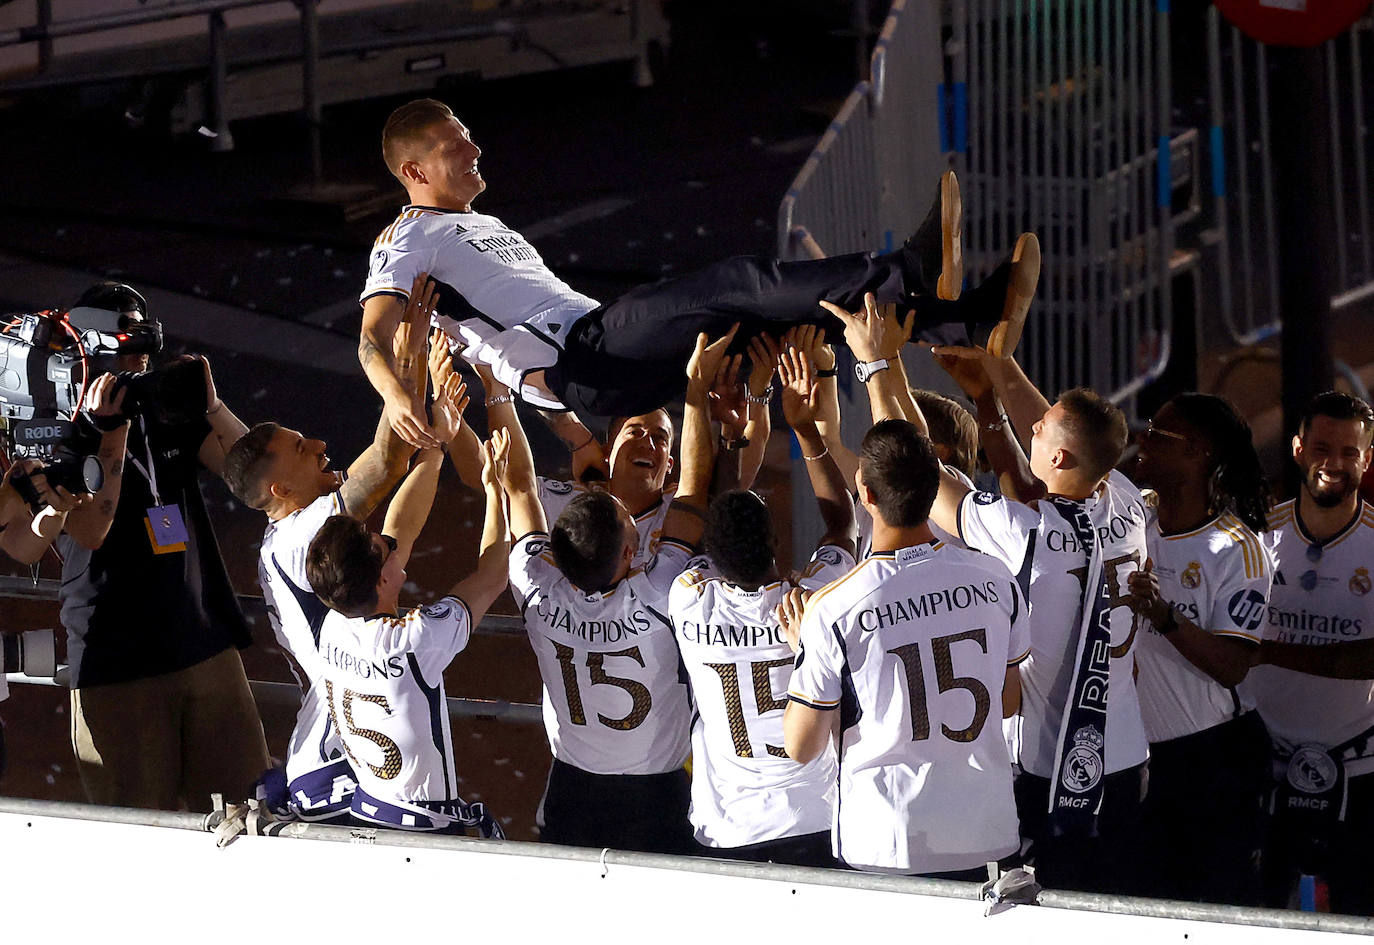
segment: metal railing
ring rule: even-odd
[[[542,724],[542,707],[537,704],[450,696],[447,700],[447,709],[451,718],[472,718],[521,724]],[[0,576],[0,600],[15,599],[57,602],[61,582],[52,579],[34,580],[12,576]],[[257,705],[294,707],[300,704],[301,690],[297,684],[262,680],[249,680]],[[495,635],[525,635],[523,621],[517,616],[487,614],[474,629],[475,633]],[[67,687],[69,683],[65,666],[60,666],[53,677],[35,677],[17,673],[5,674],[8,683]],[[265,604],[261,596],[239,594],[238,601],[250,619],[266,619]]]
[[[1265,47],[1221,20],[1215,8],[1207,10],[1208,99],[1211,194],[1218,238],[1216,281],[1218,325],[1234,343],[1250,346],[1279,332],[1279,268],[1274,169],[1272,165],[1267,73],[1269,68]],[[1367,16],[1325,46],[1328,94],[1327,107],[1332,145],[1334,258],[1333,310],[1374,296],[1374,214],[1371,209],[1374,169],[1370,161],[1374,143],[1374,20]]]

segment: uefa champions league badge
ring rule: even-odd
[[[1076,793],[1084,793],[1094,788],[1100,781],[1103,775],[1104,768],[1102,749],[1104,741],[1102,732],[1094,726],[1083,726],[1073,734],[1074,747],[1070,749],[1065,761],[1061,775],[1061,782],[1066,790]]]

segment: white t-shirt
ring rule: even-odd
[[[871,549],[874,521],[872,516],[854,495],[854,508],[857,533],[857,557],[859,561],[868,556]],[[932,520],[928,524],[936,540],[958,547],[966,547],[963,541],[939,528]],[[946,465],[944,468],[959,481],[969,488],[973,489],[973,484],[963,472],[954,467]]]
[[[970,869],[1010,854],[1019,846],[1010,761],[998,722],[1007,667],[1024,656],[1028,647],[1027,608],[1014,578],[1000,562],[972,551],[939,544],[874,553],[851,572],[816,593],[807,604],[789,698],[815,708],[841,710],[840,779],[832,838],[835,855],[851,866],[869,870],[928,873]]]
[[[607,592],[586,594],[571,584],[556,567],[544,533],[527,534],[512,545],[510,557],[511,581],[543,679],[543,715],[552,753],[560,761],[594,774],[661,774],[681,767],[688,757],[690,722],[688,691],[667,614],[667,596],[672,583],[691,557],[691,550],[671,540],[661,540],[657,553]]]
[[[304,673],[302,702],[288,746],[286,769],[288,783],[334,763],[344,756],[343,745],[332,724],[325,699],[317,637],[329,608],[315,595],[307,579],[305,565],[309,544],[331,515],[346,514],[340,493],[333,492],[267,526],[259,553],[258,574],[269,619],[279,645],[288,652]],[[310,799],[293,798],[307,813],[311,806]]]
[[[438,303],[431,322],[467,345],[465,359],[490,365],[498,379],[536,405],[562,410],[563,405],[521,383],[526,373],[554,365],[572,324],[599,304],[572,289],[549,270],[538,253],[521,235],[490,215],[408,205],[376,239],[371,253],[369,272],[360,300],[384,293],[406,299],[418,272],[428,272],[438,286]]]
[[[444,815],[415,806],[424,802],[439,803],[460,800],[442,672],[469,641],[472,623],[467,604],[455,597],[447,597],[399,616],[346,617],[332,609],[324,620],[319,649],[324,669],[326,697],[358,781],[360,791],[400,808],[414,810],[445,827]],[[367,817],[358,795],[354,796],[353,813]]]
[[[660,501],[633,516],[640,541],[631,566],[643,565],[656,553],[666,515],[676,491],[676,484],[669,484],[663,491]],[[546,521],[551,529],[558,517],[574,498],[589,490],[577,483],[538,476],[538,497],[545,513]]]
[[[1028,505],[980,492],[966,495],[959,508],[959,531],[966,544],[1000,559],[1017,577],[1030,600],[1030,657],[1020,665],[1023,694],[1016,735],[1022,768],[1032,775],[1049,778],[1054,770],[1057,740],[1073,674],[1082,619],[1083,582],[1088,556],[1079,546],[1075,528],[1048,499]],[[1104,574],[1114,590],[1111,624],[1112,659],[1109,677],[1105,772],[1109,774],[1144,762],[1148,751],[1134,679],[1131,649],[1138,628],[1127,605],[1127,577],[1145,561],[1145,507],[1137,487],[1115,470],[1087,501],[1088,512],[1103,546]]]
[[[1321,645],[1374,637],[1374,587],[1370,573],[1374,566],[1374,508],[1364,502],[1351,525],[1321,546],[1320,559],[1312,562],[1307,549],[1316,543],[1305,534],[1297,518],[1294,500],[1275,506],[1269,517],[1270,530],[1263,538],[1274,559],[1276,569],[1263,638],[1282,643]],[[1274,740],[1287,749],[1308,742],[1331,748],[1374,726],[1374,681],[1324,678],[1264,664],[1251,669],[1243,688],[1252,696]],[[1374,771],[1374,751],[1369,756],[1346,762],[1347,773],[1353,775]],[[1310,590],[1304,589],[1304,575],[1311,571],[1315,582]]]
[[[836,758],[830,748],[805,766],[791,760],[785,754],[782,719],[794,658],[773,611],[791,585],[780,581],[750,592],[730,584],[714,570],[708,556],[696,557],[674,583],[669,596],[669,611],[691,684],[697,714],[692,727],[693,776],[690,815],[698,841],[707,846],[730,848],[830,830],[836,775]],[[812,591],[844,575],[855,566],[850,553],[828,544],[817,549],[800,578],[799,585]]]
[[[1160,533],[1155,512],[1151,509],[1146,542],[1160,586],[1160,595],[1197,626],[1216,635],[1259,644],[1272,577],[1271,564],[1258,536],[1233,514],[1226,513],[1189,532],[1167,536]],[[1136,643],[1137,682],[1142,718],[1150,743],[1160,742],[1204,731],[1238,716],[1245,707],[1234,689],[1223,686],[1193,664],[1146,619]]]

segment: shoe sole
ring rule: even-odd
[[[951,170],[942,175],[940,185],[942,244],[942,271],[937,281],[936,294],[939,299],[953,301],[960,297],[963,280],[962,229],[962,205],[960,189],[955,172]]]
[[[1002,316],[998,325],[994,327],[989,337],[988,352],[998,358],[1009,357],[1013,355],[1019,342],[1027,314],[1035,295],[1041,268],[1041,255],[1038,239],[1034,233],[1024,233],[1018,240],[1012,255],[1012,262]]]

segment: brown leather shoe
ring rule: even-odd
[[[1020,236],[1011,257],[1011,265],[1001,319],[988,336],[987,349],[994,357],[1009,357],[1013,355],[1021,336],[1027,314],[1034,297],[1041,269],[1041,255],[1038,239],[1034,233],[1027,232]]]

